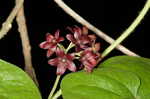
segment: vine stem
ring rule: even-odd
[[[106,56],[119,44],[132,33],[135,29],[140,23],[148,11],[150,7],[150,0],[146,0],[148,1],[146,2],[144,7],[141,11],[137,17],[131,24],[122,34],[118,39],[114,42],[106,49],[105,50],[102,54],[102,57],[105,57]]]
[[[53,87],[48,98],[48,99],[52,99],[52,97],[56,89],[61,76],[59,75],[58,74]]]
[[[16,16],[16,20],[18,25],[18,31],[19,31],[22,44],[23,49],[23,53],[25,65],[25,72],[30,76],[37,86],[39,86],[36,76],[35,71],[32,64],[32,61],[31,48],[30,42],[27,29],[26,21],[24,13],[24,5],[22,5],[22,6],[18,12]],[[21,1],[20,0],[16,0],[16,5],[19,5],[17,4]]]
[[[61,94],[62,92],[60,88],[53,97],[52,99],[56,99],[61,96]]]
[[[76,20],[76,21],[85,26],[89,29],[95,33],[100,37],[110,44],[112,44],[114,41],[114,39],[113,39],[97,28],[91,24],[87,21],[74,11],[67,5],[61,0],[54,0],[58,5],[59,7],[63,9],[66,13]],[[116,45],[116,49],[120,50],[121,52],[127,55],[132,56],[140,56],[135,53],[129,50],[123,46],[122,45],[118,45],[117,47]]]
[[[11,25],[15,17],[22,6],[24,1],[25,0],[20,0],[15,6],[11,12],[10,13],[8,17],[4,23],[2,24],[2,28],[0,30],[0,39],[2,39],[8,32],[12,27],[12,25]]]

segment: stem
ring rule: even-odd
[[[147,0],[146,4],[145,4],[143,9],[141,11],[137,17],[132,23],[122,34],[118,39],[114,42],[102,53],[102,57],[105,57],[106,56],[119,44],[133,32],[135,28],[139,25],[142,20],[143,18],[144,20],[144,17],[148,11],[150,7],[150,0]]]
[[[18,26],[18,30],[20,34],[21,42],[22,40],[23,53],[25,64],[25,72],[30,76],[37,86],[39,86],[36,76],[34,69],[32,65],[32,60],[31,51],[31,47],[29,38],[27,28],[26,21],[24,13],[24,7],[22,4],[22,6],[18,12],[16,18],[16,19]],[[16,3],[17,5],[20,1],[21,0],[16,0]]]
[[[114,39],[113,39],[97,28],[87,21],[74,11],[67,5],[61,0],[54,0],[58,5],[60,7],[69,15],[76,20],[76,21],[85,26],[89,29],[95,33],[100,37],[110,44],[112,44],[114,41]],[[123,46],[122,45],[118,45],[117,47],[116,45],[116,49],[120,50],[121,52],[127,55],[132,56],[140,56],[135,53],[129,50]]]
[[[24,0],[20,0],[15,6],[6,20],[2,25],[2,28],[0,30],[0,39],[2,39],[8,32],[11,28],[12,26],[11,25],[14,19],[17,14],[18,10],[19,11],[23,4]]]
[[[56,79],[53,87],[48,98],[48,99],[52,99],[52,97],[56,89],[61,76],[59,74]]]
[[[70,49],[74,47],[75,45],[71,42],[65,51],[66,54]]]
[[[64,51],[66,50],[63,45],[59,44],[57,44],[58,47]]]
[[[62,92],[60,88],[53,97],[52,99],[56,99],[61,96],[61,94]]]
[[[75,53],[75,55],[80,56],[82,55],[80,54],[84,51],[80,51],[80,52]]]

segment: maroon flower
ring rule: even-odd
[[[47,49],[48,49],[47,53],[47,57],[50,57],[55,51],[58,43],[64,40],[64,38],[63,37],[59,37],[59,32],[61,31],[57,30],[54,35],[54,36],[49,33],[46,34],[46,41],[45,41],[40,44],[40,48]]]
[[[76,71],[76,67],[74,63],[73,64],[74,54],[65,54],[64,51],[59,48],[56,49],[56,55],[59,57],[52,59],[51,58],[48,62],[50,65],[57,66],[57,73],[55,74],[60,75],[64,74],[64,72],[65,72],[67,68],[71,71],[75,72]]]
[[[97,43],[95,44],[90,48],[84,50],[81,55],[80,60],[82,64],[81,66],[83,67],[84,65],[84,69],[88,72],[91,72],[96,65],[97,65],[97,61],[100,56],[100,54],[98,52],[100,48],[100,43]]]
[[[88,44],[89,46],[92,42],[92,41],[96,39],[95,35],[88,35],[88,29],[85,27],[82,28],[82,29],[78,27],[70,28],[71,27],[67,28],[73,33],[74,33],[74,35],[70,34],[66,35],[66,38],[70,41],[76,45],[76,51],[81,51],[81,49],[85,49],[89,47]]]

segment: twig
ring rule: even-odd
[[[88,28],[92,31],[96,33],[96,34],[107,42],[111,44],[114,42],[114,39],[113,39],[97,28],[91,24],[87,21],[74,11],[61,0],[54,0],[68,15],[72,16],[75,20]],[[123,53],[130,56],[140,56],[135,53],[129,50],[123,46],[121,45],[117,45],[119,46],[115,47]]]
[[[28,35],[27,29],[26,22],[24,14],[24,7],[22,4],[22,6],[18,13],[17,14],[16,18],[18,25],[18,31],[19,31],[22,43],[24,57],[25,65],[25,70],[27,73],[33,80],[37,85],[38,87],[38,82],[36,78],[36,75],[34,69],[32,65],[32,59],[31,54],[30,50],[31,52],[31,47]],[[16,0],[16,4],[18,4],[20,0]]]
[[[2,39],[8,32],[11,28],[12,26],[11,25],[17,13],[21,7],[24,1],[25,0],[20,0],[13,9],[7,19],[2,25],[2,28],[0,30],[0,39]]]
[[[60,88],[56,93],[52,98],[52,99],[56,99],[60,97],[62,92]]]
[[[59,82],[61,76],[59,75],[57,75],[57,77],[55,81],[54,85],[49,95],[48,99],[52,99],[54,93],[56,89]]]
[[[143,18],[144,20],[144,17],[147,13],[150,7],[150,0],[147,0],[147,1],[144,6],[144,7],[141,11],[137,17],[132,23],[122,34],[118,39],[114,42],[102,53],[102,57],[105,57],[107,55],[119,44],[133,32],[135,28],[139,25],[142,20]]]

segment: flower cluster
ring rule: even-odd
[[[94,35],[89,35],[88,33],[88,29],[85,27],[80,28],[76,26],[74,27],[68,27],[68,28],[71,33],[67,34],[66,37],[70,42],[70,45],[66,49],[63,47],[61,46],[64,46],[59,43],[65,40],[64,39],[64,38],[59,36],[60,31],[58,30],[55,32],[54,37],[52,34],[48,33],[46,35],[46,41],[45,41],[40,44],[40,48],[46,49],[47,51],[47,57],[49,57],[53,55],[55,53],[57,57],[48,61],[48,65],[49,64],[53,66],[57,66],[57,70],[56,74],[59,75],[63,75],[66,70],[67,69],[68,69],[73,72],[74,72],[78,69],[73,61],[73,60],[77,59],[81,64],[80,68],[84,68],[87,72],[91,72],[96,65],[98,60],[100,56],[101,57],[99,52],[100,48],[100,43],[96,43],[96,36]],[[71,53],[68,53],[69,50],[74,47],[75,48],[75,52]]]

